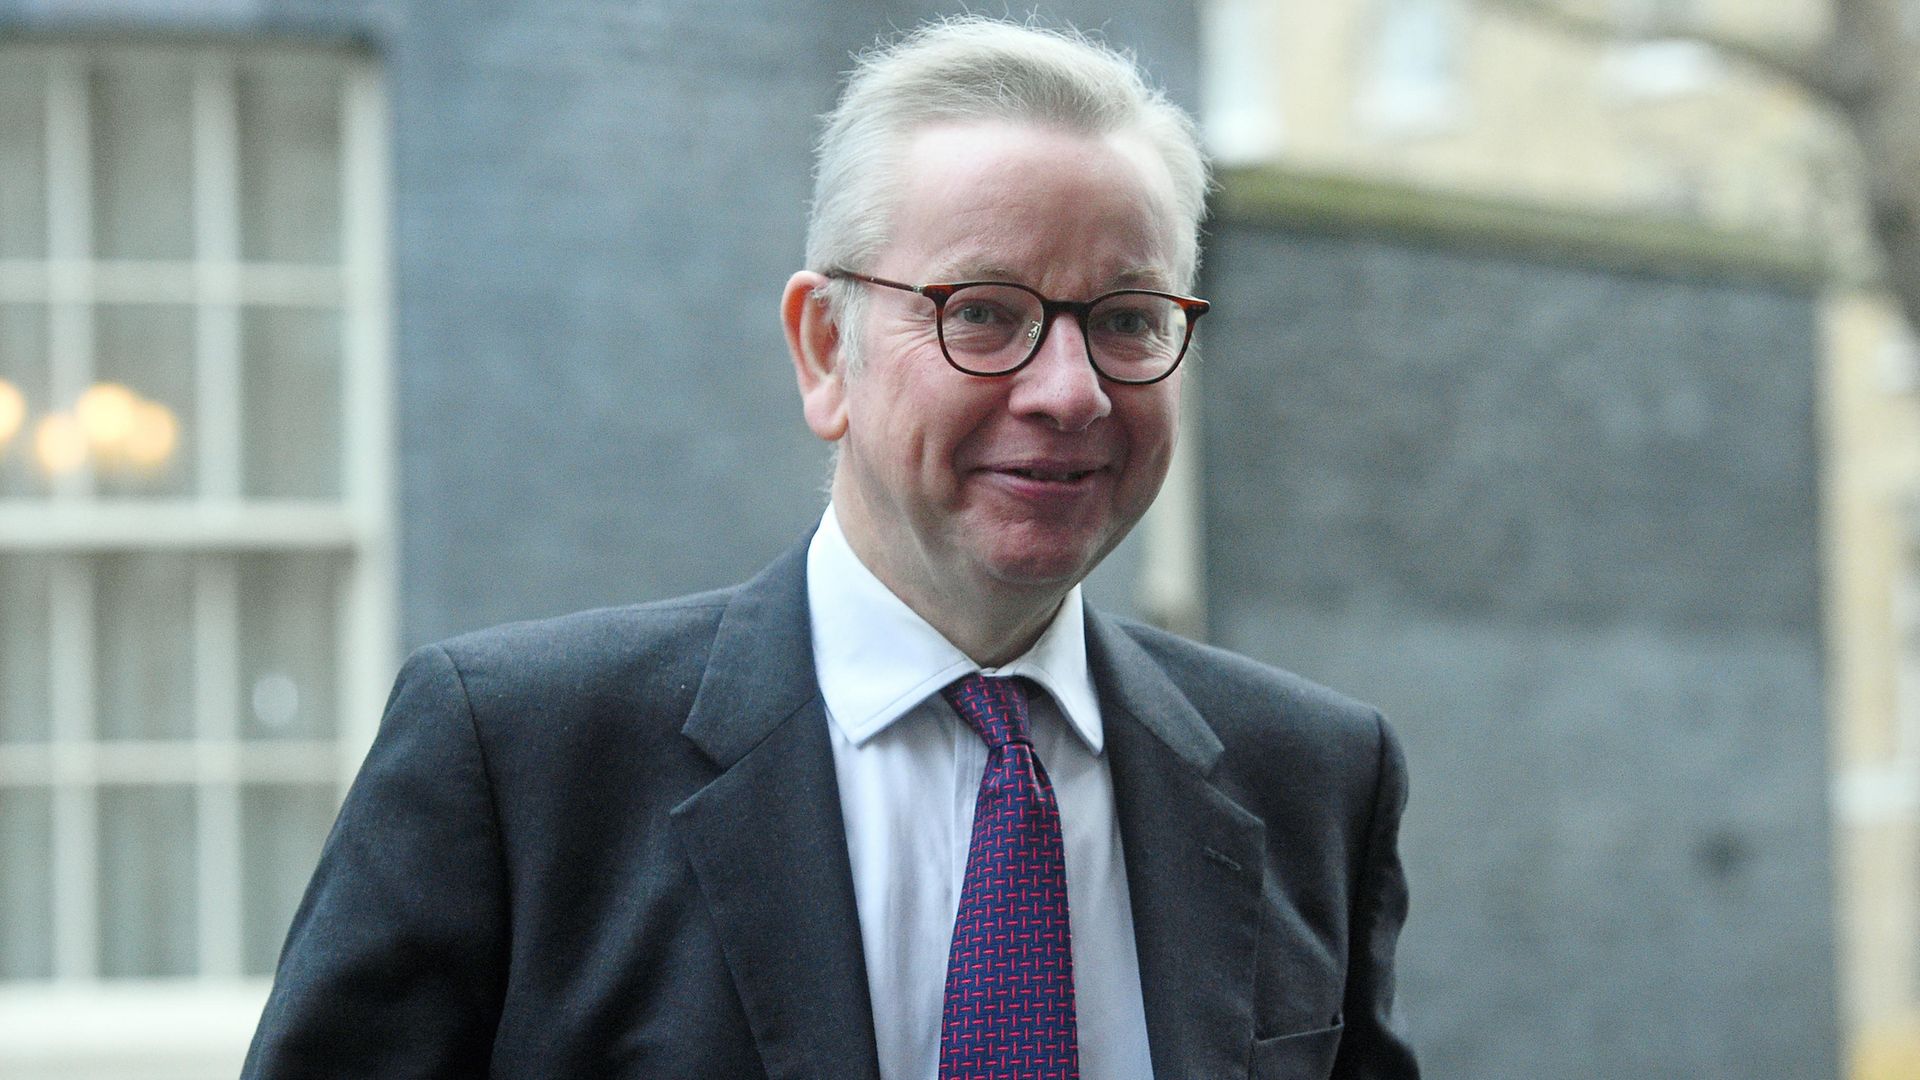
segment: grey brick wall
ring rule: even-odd
[[[1402,1001],[1432,1077],[1466,1080],[1589,1080],[1602,1077],[1795,1078],[1837,1075],[1817,586],[1814,315],[1809,295],[1778,285],[1628,273],[1360,235],[1324,235],[1229,221],[1215,229],[1204,389],[1211,614],[1218,643],[1303,672],[1383,706],[1407,741],[1414,787],[1403,843],[1415,896],[1403,953]]]

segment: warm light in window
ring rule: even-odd
[[[129,426],[122,448],[127,461],[138,468],[153,469],[163,465],[172,456],[178,440],[178,422],[170,409],[156,402],[138,401],[133,404]]]
[[[80,397],[73,411],[89,441],[98,450],[109,452],[119,449],[128,439],[133,429],[139,397],[126,386],[116,383],[99,383],[88,388]]]
[[[123,384],[98,382],[81,394],[72,411],[47,417],[39,426],[36,445],[43,470],[55,476],[75,471],[89,460],[103,473],[157,471],[168,463],[177,449],[180,435],[178,418],[166,405],[146,399]]]
[[[0,446],[6,444],[19,432],[25,419],[26,405],[23,395],[12,383],[0,379]]]
[[[42,470],[51,475],[59,476],[75,472],[85,464],[87,456],[87,437],[79,421],[72,414],[56,413],[44,417],[36,428],[34,443],[36,455]]]

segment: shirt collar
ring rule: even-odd
[[[852,551],[829,505],[809,545],[807,568],[809,614],[817,677],[831,719],[853,745],[861,745],[949,683],[977,671],[990,675],[1028,677],[1043,686],[1059,705],[1069,725],[1094,754],[1102,752],[1103,728],[1087,664],[1081,588],[1072,588],[1043,634],[1028,651],[1005,666],[983,670],[889,590]]]

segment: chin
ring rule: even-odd
[[[1064,593],[1082,581],[1091,570],[1091,566],[1076,562],[1070,566],[1047,564],[994,565],[990,570],[991,576],[1003,585],[1015,588],[1036,590],[1049,589]]]
[[[957,549],[970,550],[971,560],[986,579],[1011,589],[1056,590],[1063,593],[1084,579],[1129,533],[1134,521],[1120,522],[1110,513],[1051,520],[1035,517],[1011,520],[976,517],[965,523],[972,527],[953,537]]]
[[[1035,545],[1023,545],[1022,549],[988,553],[984,561],[992,578],[1008,586],[1039,589],[1052,588],[1063,592],[1082,581],[1114,545],[1110,544],[1096,551],[1084,542],[1073,542],[1049,544],[1043,542]]]

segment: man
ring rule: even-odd
[[[1191,297],[1206,176],[1191,124],[1121,57],[1074,37],[972,18],[930,26],[862,60],[822,139],[807,269],[788,281],[781,308],[808,426],[837,447],[830,505],[812,538],[744,586],[703,596],[498,629],[422,650],[410,659],[294,925],[247,1067],[247,1076],[868,1077],[1415,1077],[1412,1054],[1390,1025],[1393,951],[1406,903],[1395,838],[1405,790],[1401,757],[1379,714],[1288,675],[1084,608],[1078,585],[1148,509],[1174,452],[1181,361],[1205,303]]]

